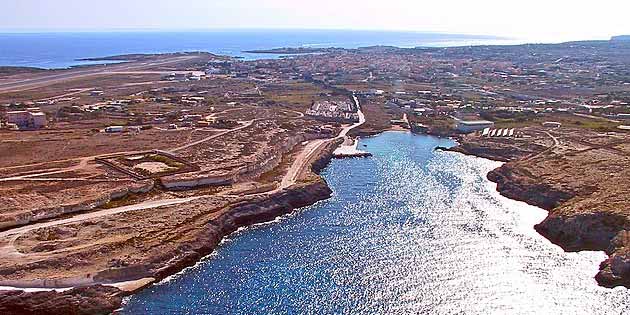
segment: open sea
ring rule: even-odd
[[[535,232],[533,226],[547,216],[544,210],[502,197],[496,191],[496,186],[485,178],[487,173],[501,163],[450,152],[434,152],[434,147],[455,145],[451,140],[400,132],[388,132],[378,136],[361,140],[360,145],[374,154],[373,158],[335,160],[321,173],[334,191],[333,197],[272,222],[244,229],[224,241],[214,253],[196,265],[127,299],[122,314],[481,314],[626,314],[630,312],[630,291],[624,288],[606,289],[598,286],[593,278],[605,256],[602,252],[566,253]]]
[[[0,66],[22,66],[46,68],[66,68],[72,66],[88,64],[96,62],[77,61],[80,59],[139,53],[160,53],[194,51],[202,51],[225,55],[242,57],[249,60],[254,59],[279,57],[277,55],[245,53],[242,51],[288,47],[330,47],[353,48],[380,45],[389,45],[401,47],[436,46],[455,46],[489,44],[503,44],[518,43],[518,40],[504,39],[487,36],[480,36],[407,32],[312,30],[220,30],[222,31],[154,32],[127,32],[35,33],[0,33]]]

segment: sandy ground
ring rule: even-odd
[[[141,268],[137,270],[128,266],[139,266],[169,263],[157,262],[164,255],[176,255],[179,244],[183,244],[224,212],[227,206],[251,198],[266,198],[299,184],[307,174],[308,166],[327,144],[345,137],[349,131],[365,122],[364,114],[360,112],[361,119],[358,123],[344,127],[336,138],[308,140],[295,155],[275,189],[245,194],[228,189],[219,193],[202,194],[185,197],[177,197],[177,193],[162,194],[143,201],[111,208],[95,210],[65,218],[36,223],[0,232],[1,263],[0,269],[10,269],[15,272],[0,278],[0,285],[7,287],[18,287],[42,289],[67,288],[74,285],[105,282],[126,290],[134,290],[154,281]],[[248,124],[177,148],[190,148],[247,128]],[[58,171],[40,170],[31,177],[48,176]],[[110,274],[113,267],[124,267],[124,274]],[[69,167],[74,171],[85,166],[80,163]],[[109,279],[125,279],[120,281],[98,280],[94,277]]]

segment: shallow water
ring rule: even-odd
[[[122,314],[403,314],[426,313],[455,314],[620,314],[630,311],[630,292],[623,288],[609,289],[599,288],[593,278],[605,254],[597,252],[566,253],[536,233],[532,227],[546,216],[546,211],[499,196],[495,187],[484,176],[500,163],[449,152],[434,152],[433,147],[453,145],[450,140],[390,131],[379,136],[361,140],[375,156],[368,159],[334,160],[322,174],[335,192],[332,198],[270,223],[242,230],[225,242],[209,257],[197,265],[130,298]]]

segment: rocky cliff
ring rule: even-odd
[[[488,173],[487,178],[497,184],[497,190],[503,195],[511,199],[522,201],[539,207],[548,210],[555,208],[563,202],[573,197],[571,193],[564,191],[555,189],[535,178],[532,178],[525,170],[508,163]],[[482,154],[481,157],[488,157],[488,154]]]
[[[69,214],[90,210],[104,205],[112,201],[120,199],[132,194],[141,194],[150,191],[154,186],[154,180],[143,180],[122,185],[111,189],[105,189],[94,191],[81,192],[74,201],[52,207],[38,207],[30,209],[24,209],[19,207],[22,205],[15,205],[15,212],[9,212],[6,214],[0,214],[0,229],[6,229],[54,218]],[[8,203],[0,197],[0,202],[6,202],[8,207]]]
[[[43,314],[60,314],[91,315],[108,314],[119,308],[122,302],[122,297],[119,290],[115,288],[102,286],[94,286],[85,288],[78,288],[62,292],[34,292],[12,291],[0,291],[0,314],[22,315]]]
[[[617,142],[607,144],[608,138],[599,136],[600,143],[589,148],[583,140],[565,137],[560,133],[558,144],[549,148],[538,148],[529,144],[529,148],[521,151],[522,145],[507,146],[504,142],[494,142],[463,138],[463,144],[451,150],[463,153],[508,162],[488,173],[488,179],[496,183],[498,191],[504,196],[549,210],[547,218],[535,226],[536,231],[567,251],[593,250],[606,252],[610,257],[601,264],[596,279],[600,285],[608,287],[621,286],[630,287],[630,201],[627,197],[630,189],[627,176],[630,171],[628,154],[625,147],[617,147]]]
[[[189,266],[193,265],[203,257],[211,253],[224,237],[228,236],[239,228],[272,220],[279,216],[289,213],[296,209],[310,205],[320,200],[329,198],[332,192],[323,179],[315,182],[304,184],[299,184],[287,190],[282,191],[269,196],[262,195],[230,205],[228,209],[220,216],[207,224],[205,229],[201,230],[193,237],[193,241],[181,244],[175,252],[164,253],[164,255],[155,257],[147,264],[146,268],[153,277],[159,280],[171,275]],[[110,276],[104,277],[103,280],[117,281],[118,275],[113,272]]]
[[[611,256],[601,264],[600,271],[595,278],[599,284],[606,287],[623,286],[630,287],[630,234],[630,220],[627,214],[595,208],[581,208],[580,198],[585,198],[581,194],[568,189],[564,190],[544,183],[542,179],[528,176],[526,171],[511,163],[507,163],[488,174],[488,178],[497,184],[498,191],[506,197],[528,203],[550,211],[546,219],[535,226],[536,231],[567,251],[574,251],[591,250],[604,251]]]
[[[334,149],[338,146],[338,141],[332,141],[317,155],[309,162],[310,168],[304,172],[297,183],[286,189],[267,194],[261,194],[235,199],[224,208],[214,212],[216,216],[209,220],[201,220],[195,223],[195,228],[190,227],[188,235],[173,246],[173,250],[166,250],[157,255],[150,255],[143,261],[128,265],[113,267],[95,274],[92,280],[102,283],[113,283],[140,279],[152,279],[159,281],[196,263],[215,249],[222,239],[242,227],[267,221],[330,197],[332,192],[324,180],[316,174],[321,169],[330,161]],[[121,291],[115,288],[96,285],[62,292],[51,292],[29,293],[18,291],[0,291],[0,314],[107,314],[120,307],[121,303],[120,297],[131,293]]]

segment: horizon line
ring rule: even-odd
[[[233,31],[300,31],[359,32],[373,32],[396,33],[425,34],[431,34],[484,37],[499,39],[519,39],[513,36],[490,34],[486,34],[459,32],[452,32],[424,30],[377,29],[347,28],[311,28],[289,27],[243,27],[189,28],[185,27],[177,28],[142,27],[138,28],[117,27],[113,28],[57,28],[53,29],[47,28],[14,28],[0,29],[0,33],[5,34],[49,33],[104,33],[147,32],[210,32]]]
[[[387,33],[410,34],[441,35],[467,37],[471,39],[486,39],[506,41],[519,41],[523,43],[536,44],[554,44],[571,42],[588,41],[606,41],[618,36],[624,36],[625,34],[610,35],[606,37],[596,38],[576,38],[572,39],[566,38],[563,39],[539,38],[489,34],[483,34],[460,32],[430,31],[386,29],[337,28],[314,28],[270,27],[226,27],[192,28],[163,28],[153,27],[131,28],[119,27],[121,28],[85,28],[81,29],[65,28],[49,29],[51,28],[18,28],[0,29],[0,34],[6,35],[33,34],[77,34],[136,33],[177,33],[192,32],[202,33],[225,32],[254,32],[258,31],[277,32],[359,32],[376,32]]]

